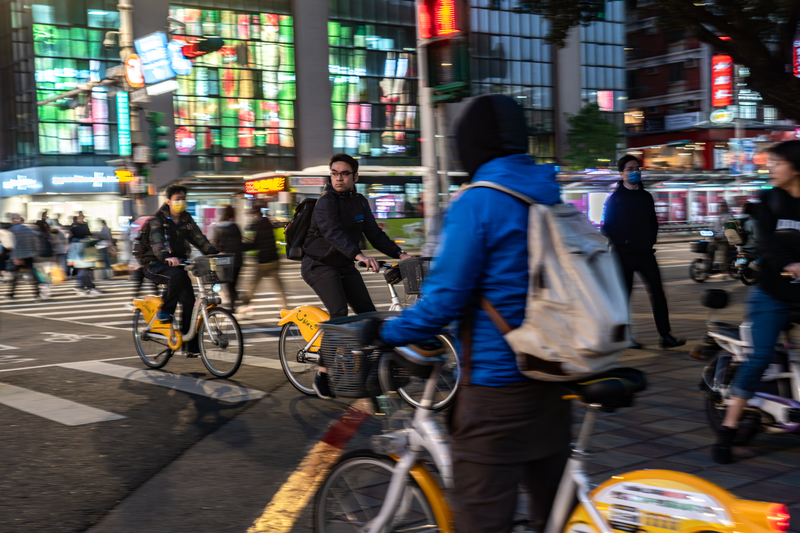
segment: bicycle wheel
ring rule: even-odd
[[[148,324],[144,319],[141,310],[137,309],[134,314],[133,321],[133,339],[137,352],[144,364],[153,369],[159,369],[166,365],[173,351],[168,347],[167,338],[160,334],[155,334],[148,331]]]
[[[708,272],[705,268],[705,266],[702,259],[695,259],[693,263],[690,266],[690,277],[696,282],[701,283],[705,281],[708,277]]]
[[[316,533],[327,533],[352,532],[360,529],[377,516],[384,502],[394,469],[395,460],[363,450],[350,453],[343,457],[330,473],[316,495],[314,524]],[[395,514],[387,525],[386,532],[412,531],[418,533],[439,531],[432,508],[425,495],[415,481],[408,475],[406,486]]]
[[[227,378],[233,375],[238,369],[242,361],[244,344],[240,326],[230,311],[220,308],[213,308],[208,313],[208,325],[215,336],[213,340],[209,333],[208,329],[205,324],[201,324],[199,333],[200,337],[199,342],[202,361],[210,373],[217,377]]]
[[[418,377],[412,376],[404,369],[393,363],[390,357],[382,357],[379,364],[379,377],[382,391],[395,390],[410,405],[415,408],[420,408],[426,380]],[[437,383],[433,407],[436,412],[448,407],[454,399],[458,386],[458,361],[454,345],[448,335],[438,335],[437,337],[446,347],[446,361],[441,370]]]
[[[279,357],[282,369],[290,383],[299,391],[307,395],[315,396],[316,394],[312,387],[318,369],[319,363],[307,360],[305,347],[308,343],[303,337],[297,324],[289,322],[282,327],[279,339]]]

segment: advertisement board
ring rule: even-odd
[[[176,75],[173,69],[171,60],[167,45],[167,37],[165,32],[155,32],[154,33],[134,41],[134,45],[141,62],[141,66],[144,76],[144,80],[146,84],[155,84],[175,77]]]
[[[0,173],[0,197],[5,197],[34,194],[51,193],[79,194],[84,193],[118,193],[118,179],[115,173],[117,167],[70,167],[38,167],[9,171]]]
[[[793,54],[793,72],[796,77],[800,78],[800,34],[797,34],[793,42],[793,46],[792,50]]]
[[[712,59],[712,107],[725,107],[733,104],[733,62],[731,57],[727,55],[715,55]]]

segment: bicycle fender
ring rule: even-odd
[[[440,533],[456,533],[453,515],[442,489],[433,475],[422,463],[418,462],[411,469],[410,474],[423,492],[432,509]],[[395,455],[389,455],[394,460],[399,462],[399,457]]]
[[[331,317],[325,311],[315,306],[306,305],[300,306],[290,311],[286,310],[281,310],[281,319],[277,324],[282,326],[290,322],[296,323],[303,337],[307,343],[316,333],[319,327],[318,323],[326,321]],[[313,345],[318,346],[321,340],[320,336]]]
[[[769,524],[770,508],[775,504],[738,499],[723,489],[701,478],[683,473],[665,470],[639,470],[612,477],[592,491],[590,495],[598,509],[614,530],[634,527],[639,531],[716,531],[726,533],[742,532],[757,533],[769,533],[773,531]],[[572,514],[563,531],[571,533],[591,533],[599,531],[583,507],[579,505]]]

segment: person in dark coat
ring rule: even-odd
[[[242,296],[243,307],[236,312],[246,314],[254,309],[249,305],[256,291],[261,280],[266,277],[273,281],[280,304],[284,308],[288,308],[284,287],[279,276],[280,264],[274,231],[273,230],[284,225],[272,221],[269,217],[262,215],[260,208],[254,208],[252,222],[247,226],[246,231],[254,233],[252,241],[242,245],[245,251],[258,250],[258,263],[252,288]]]
[[[223,209],[219,222],[214,225],[213,234],[211,242],[220,253],[234,255],[234,264],[232,281],[226,285],[232,311],[235,307],[236,303],[239,298],[237,290],[237,284],[243,261],[243,256],[242,233],[235,221],[235,211],[232,205],[227,205]]]
[[[661,349],[676,347],[685,344],[685,340],[677,339],[671,335],[667,302],[663,289],[659,268],[655,256],[654,246],[657,240],[658,226],[653,197],[644,187],[641,182],[640,161],[632,155],[624,155],[618,162],[618,170],[622,178],[615,191],[606,201],[604,216],[603,232],[609,239],[620,260],[629,294],[632,293],[634,272],[638,272],[648,289],[657,330],[660,337],[658,344]],[[641,348],[640,344],[633,340],[633,348]]]
[[[314,217],[304,243],[304,255],[301,267],[301,274],[304,280],[321,299],[331,318],[348,316],[348,304],[358,313],[373,312],[375,308],[363,279],[354,265],[355,261],[365,262],[369,271],[379,272],[378,261],[362,253],[359,242],[363,233],[374,247],[389,257],[403,259],[412,257],[404,252],[380,228],[376,222],[367,199],[355,191],[355,185],[358,180],[358,161],[346,154],[336,154],[330,160],[330,178],[314,208]],[[333,396],[328,385],[326,369],[320,365],[320,371],[313,386],[319,396],[326,399]]]

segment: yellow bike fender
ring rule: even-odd
[[[330,316],[323,310],[315,306],[299,306],[292,310],[281,310],[281,319],[278,324],[282,326],[288,323],[292,322],[296,324],[306,342],[309,342],[317,332],[319,323],[329,320]],[[319,346],[321,340],[321,336],[315,341],[314,346]]]
[[[598,509],[608,521],[615,514],[618,520],[626,521],[634,512],[639,531],[671,531],[696,532],[712,530],[727,533],[741,532],[756,533],[774,533],[769,522],[779,510],[776,504],[738,499],[720,487],[694,475],[666,470],[640,470],[611,477],[591,492],[591,497]],[[578,506],[570,518],[564,531],[570,533],[586,533],[598,531],[582,506]]]
[[[441,487],[431,472],[421,463],[416,463],[412,468],[410,472],[411,476],[423,492],[432,509],[440,533],[455,533],[455,527],[453,515],[445,496]],[[396,461],[399,461],[400,457],[393,455],[389,456]]]

